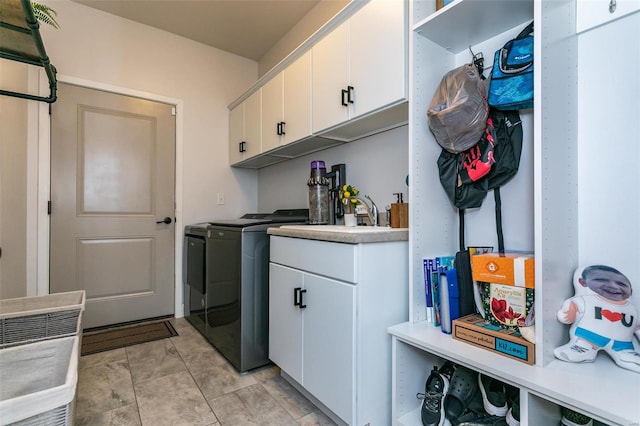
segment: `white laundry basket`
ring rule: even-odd
[[[85,290],[57,293],[47,295],[0,300],[0,349],[59,337],[79,335],[82,330],[82,316],[85,306]]]
[[[13,347],[0,350],[0,420],[0,425],[72,425],[78,377],[79,337],[75,336],[42,341]]]

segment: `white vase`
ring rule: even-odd
[[[357,219],[355,214],[349,213],[348,214],[344,214],[344,225],[347,226],[353,227],[357,226]]]

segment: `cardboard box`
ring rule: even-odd
[[[524,288],[511,285],[491,283],[484,282],[479,284],[481,285],[480,294],[484,311],[484,317],[494,325],[504,328],[510,328],[514,331],[517,331],[516,326],[525,324],[531,318],[527,318],[534,305],[534,288]]]
[[[522,337],[516,331],[503,329],[486,322],[480,315],[472,314],[453,321],[453,337],[458,340],[463,341],[472,345],[483,348],[515,360],[531,365],[535,364],[535,345]]]
[[[488,253],[484,254],[479,254],[471,257],[472,265],[472,276],[475,281],[489,282],[499,284],[513,285],[519,287],[534,288],[535,281],[534,276],[534,258],[533,254],[518,253]]]

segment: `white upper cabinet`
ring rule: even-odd
[[[353,16],[350,22],[351,27],[350,48],[350,81],[354,89],[353,116],[357,117],[405,98],[407,93],[406,82],[406,40],[405,9],[402,1],[378,1],[374,0]]]
[[[366,1],[353,1],[273,69],[266,74],[230,106],[232,117],[230,132],[230,164],[237,167],[258,168],[284,160],[297,157],[404,125],[408,119],[408,91],[407,87],[408,51],[408,0],[370,0]],[[255,104],[246,102],[257,92],[261,92],[262,100],[258,105],[261,111],[254,111]],[[253,143],[256,130],[261,140],[257,146]],[[242,133],[238,123],[240,115],[244,115]],[[250,112],[254,121],[249,123],[247,116]],[[237,152],[239,147],[246,151]]]
[[[255,156],[261,152],[261,89],[254,93],[241,104],[230,111],[229,122],[229,154],[230,164],[234,164],[245,159]]]
[[[229,161],[232,165],[237,163],[243,159],[244,154],[242,151],[242,144],[244,141],[244,103],[241,103],[230,111],[229,118]]]
[[[263,113],[262,130],[262,152],[268,151],[281,145],[282,141],[283,111],[283,80],[284,70],[262,87],[262,109]]]
[[[312,86],[313,102],[313,132],[318,133],[349,120],[360,117],[384,107],[407,99],[406,82],[406,2],[399,0],[372,0],[349,19],[316,44],[313,48]]]
[[[301,139],[311,134],[311,52],[306,52],[299,58],[262,87],[262,152],[267,152],[273,149]]]
[[[348,120],[349,116],[349,22],[347,21],[334,30],[313,47],[312,89],[313,97],[313,129],[314,133]]]
[[[284,84],[283,123],[283,132],[284,139],[283,144],[288,144],[308,136],[311,134],[311,52],[307,51],[291,65],[284,70]]]

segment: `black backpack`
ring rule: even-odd
[[[455,154],[443,149],[437,161],[439,172],[440,181],[448,197],[453,205],[460,209],[476,208],[480,207],[489,190],[499,191],[499,187],[508,182],[516,173],[518,169],[522,150],[522,140],[523,134],[521,120],[518,111],[501,111],[490,107],[486,130],[476,145],[466,151]],[[489,172],[478,173],[479,164],[485,169],[490,165]]]

